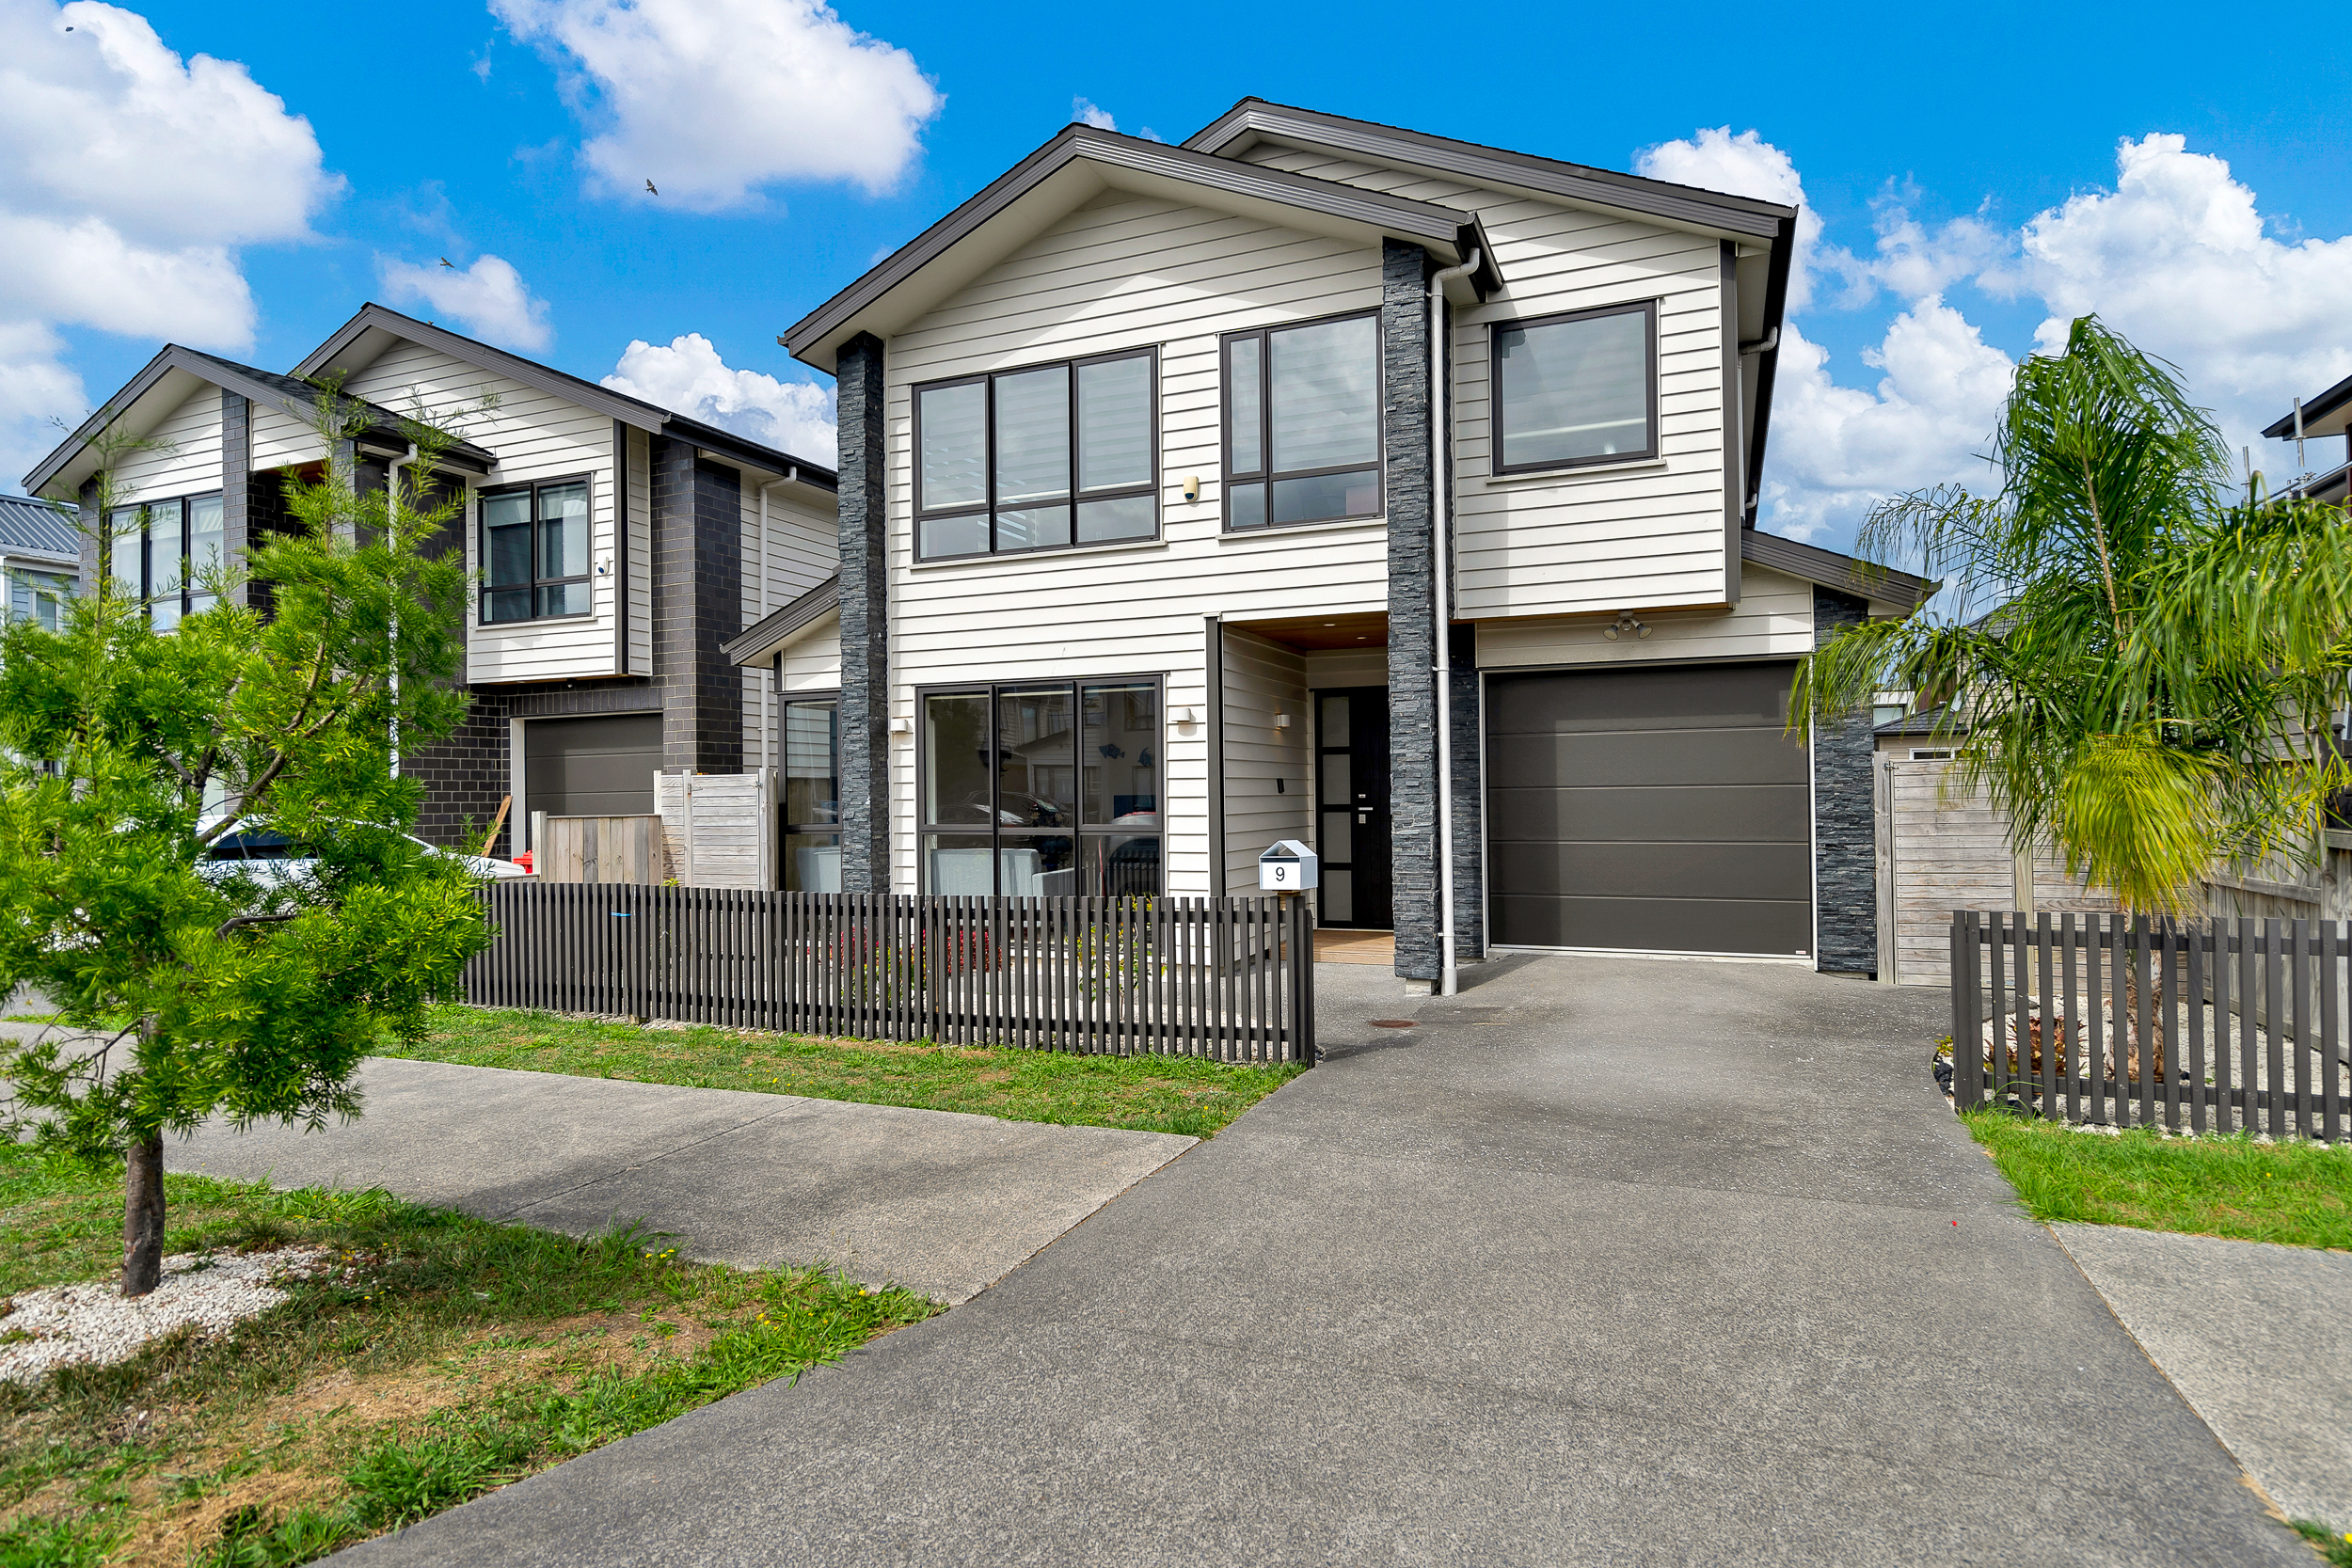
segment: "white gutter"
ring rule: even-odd
[[[1477,271],[1483,257],[1475,248],[1460,265],[1437,271],[1429,283],[1430,428],[1433,483],[1432,505],[1434,606],[1436,632],[1436,742],[1438,768],[1438,885],[1441,973],[1437,995],[1450,996],[1457,993],[1453,788],[1450,722],[1451,544],[1447,503],[1449,492],[1444,283]]]
[[[399,777],[401,757],[398,723],[399,676],[397,665],[397,605],[395,601],[389,623],[389,647],[391,662],[389,673],[389,689],[393,703],[389,735],[389,771],[392,778]],[[407,444],[406,455],[388,460],[386,482],[389,530],[398,508],[397,477],[402,467],[415,462],[419,455],[417,445],[412,441]]]

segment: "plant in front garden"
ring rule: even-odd
[[[460,553],[429,557],[425,547],[461,502],[422,503],[405,483],[361,493],[348,455],[356,406],[328,389],[317,400],[318,433],[334,458],[317,478],[285,482],[290,530],[254,542],[248,561],[258,609],[233,603],[243,566],[194,563],[214,602],[164,633],[116,582],[105,536],[95,580],[55,633],[18,618],[0,628],[0,987],[36,987],[87,1043],[33,1043],[0,1059],[16,1095],[9,1131],[93,1162],[126,1161],[122,1293],[142,1296],[158,1283],[164,1234],[163,1135],[223,1114],[241,1129],[265,1119],[315,1126],[359,1109],[351,1075],[383,1033],[414,1042],[486,934],[462,862],[425,853],[403,835],[419,807],[420,784],[394,772],[391,757],[440,739],[462,717],[467,698],[453,687],[469,588]],[[298,875],[267,877],[215,857],[232,835],[265,834],[316,855]],[[430,473],[451,438],[421,418],[408,423],[419,473]],[[110,479],[117,444],[96,481],[101,517],[129,499]]]
[[[2022,363],[1989,453],[2001,483],[1987,494],[1947,485],[1893,499],[1871,513],[1857,550],[1877,562],[1907,558],[1946,578],[1949,612],[1869,622],[1844,630],[1801,663],[1788,711],[1793,732],[1843,721],[1882,688],[1909,689],[1944,705],[1933,744],[1953,750],[1947,787],[1982,793],[2007,818],[2012,849],[2054,845],[2073,873],[2138,913],[2181,913],[2217,863],[2316,863],[2329,800],[2352,782],[2328,723],[2352,699],[2352,534],[2342,508],[2235,484],[2222,437],[2162,364],[2088,316],[2074,322],[2064,353]]]

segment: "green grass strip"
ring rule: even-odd
[[[2038,1220],[2085,1222],[2321,1248],[2352,1249],[2352,1148],[2258,1142],[2249,1136],[2168,1138],[2152,1127],[2105,1136],[1990,1110],[1967,1114],[1963,1119]]]

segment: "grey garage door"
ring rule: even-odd
[[[1493,941],[1510,945],[1788,955],[1812,951],[1810,788],[1807,755],[1782,732],[1793,665],[1774,663],[1491,676],[1487,685],[1488,874]]]
[[[525,725],[525,801],[528,811],[554,816],[608,816],[650,815],[654,812],[653,776],[662,764],[661,717],[659,713],[528,721]]]

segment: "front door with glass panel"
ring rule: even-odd
[[[1379,929],[1391,927],[1390,771],[1388,690],[1383,687],[1317,692],[1317,813],[1321,925]]]

